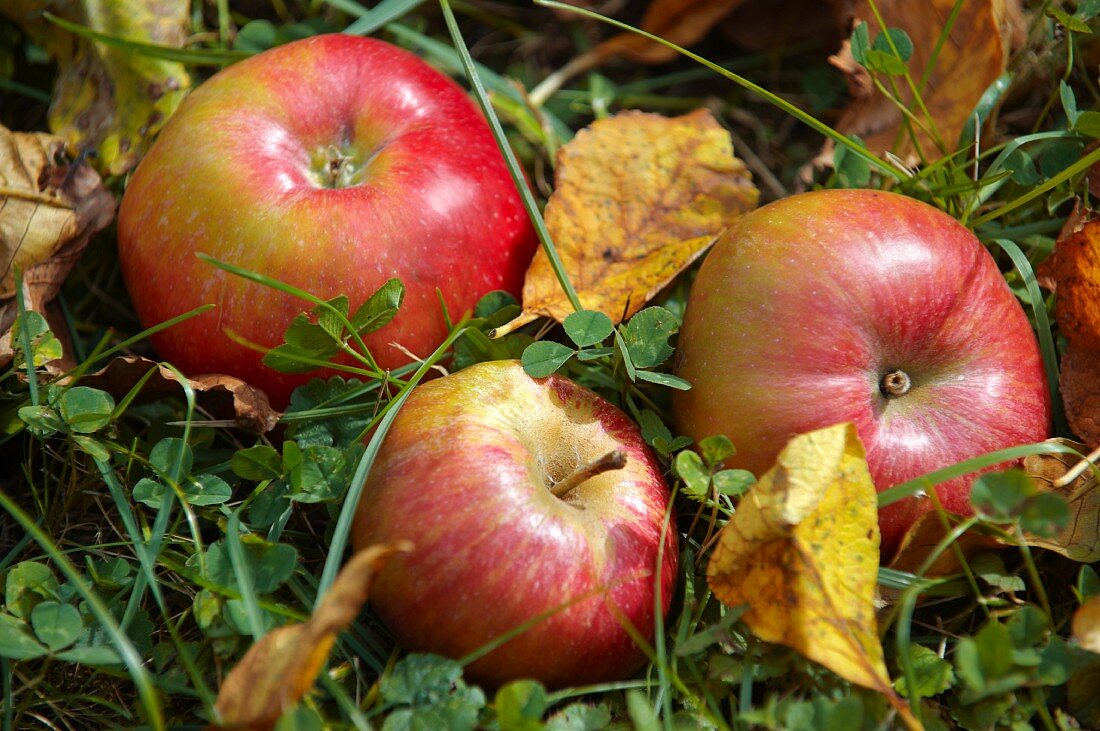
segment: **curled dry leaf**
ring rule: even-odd
[[[1072,622],[1072,629],[1074,637],[1082,648],[1094,653],[1100,654],[1100,597],[1093,597],[1080,606],[1075,613]]]
[[[1087,211],[1079,210],[1072,216],[1056,242],[1052,255],[1043,262],[1038,271],[1041,283],[1057,293],[1056,317],[1060,330],[1066,337],[1068,346],[1061,365],[1060,384],[1068,423],[1073,432],[1093,449],[1100,444],[1100,220]]]
[[[924,130],[915,128],[919,149],[932,158],[954,151],[958,137],[985,90],[1004,72],[1010,49],[1020,38],[1024,22],[1019,0],[971,0],[964,3],[921,93],[933,125]],[[908,162],[919,160],[911,140],[906,134],[895,149],[903,123],[903,114],[893,102],[873,87],[865,69],[852,58],[850,45],[846,42],[839,53],[829,60],[847,76],[853,100],[836,125],[841,132],[860,136],[874,153],[892,150]],[[875,4],[887,27],[904,29],[915,46],[908,67],[914,83],[919,84],[953,9],[958,3],[954,0],[931,0],[918,8],[904,0],[876,0]],[[849,16],[853,22],[867,21],[872,39],[881,31],[869,0],[857,0]],[[907,84],[899,80],[901,99],[922,123],[926,122]]]
[[[675,118],[639,112],[627,112],[592,123],[559,151],[554,190],[545,209],[546,222],[564,266],[585,308],[606,313],[615,323],[634,313],[704,252],[733,220],[756,205],[758,193],[744,164],[735,157],[729,135],[706,110]],[[538,251],[527,272],[523,293],[523,314],[497,331],[503,334],[542,315],[561,321],[573,311],[543,251]]]
[[[863,447],[852,424],[841,424],[794,437],[779,455],[776,464],[742,499],[732,519],[722,531],[707,570],[708,583],[716,596],[728,606],[748,605],[743,621],[760,639],[787,645],[851,682],[884,694],[911,729],[920,727],[891,686],[876,626],[874,599],[879,561],[878,498],[867,468]]]
[[[1074,479],[1063,485],[1063,477],[1082,461],[1073,454],[1055,453],[1049,454],[1030,455],[1024,459],[1024,469],[1033,479],[1040,490],[1058,493],[1068,502],[1071,517],[1065,528],[1052,538],[1025,534],[1024,538],[1028,544],[1057,552],[1073,560],[1085,563],[1100,561],[1100,492],[1096,475],[1091,469],[1087,469]],[[1083,452],[1086,446],[1065,440],[1055,439],[1050,441],[1068,444]]]
[[[63,163],[64,140],[48,134],[12,132],[0,125],[0,259],[3,263],[0,298],[0,316],[0,367],[12,360],[10,329],[17,314],[15,299],[15,269],[22,270],[24,303],[27,309],[46,314],[46,305],[58,292],[62,283],[93,235],[107,226],[114,217],[115,201],[94,170],[79,162]]]
[[[94,148],[98,151],[96,165],[116,176],[133,169],[155,134],[182,100],[190,84],[190,76],[181,64],[87,41],[55,26],[44,17],[44,11],[109,35],[134,41],[179,47],[183,46],[190,19],[189,0],[112,0],[108,9],[91,0],[6,0],[0,4],[0,13],[5,14],[57,60],[59,72],[49,113],[50,128],[62,137],[72,151]]]
[[[272,408],[264,392],[235,377],[216,374],[209,374],[187,378],[188,383],[199,395],[204,407],[217,417],[232,419],[238,427],[256,433],[263,433],[272,430],[278,422],[280,413]],[[181,394],[181,387],[177,376],[169,369],[151,360],[136,356],[117,357],[101,370],[80,379],[80,385],[101,389],[120,399],[153,369],[155,373],[144,383],[139,399],[152,399]]]
[[[352,623],[366,602],[371,581],[383,562],[394,553],[411,550],[407,542],[396,545],[372,546],[354,554],[338,575],[332,586],[306,623],[285,625],[268,633],[249,649],[242,659],[227,676],[220,687],[216,704],[219,721],[209,728],[230,731],[267,731],[274,728],[283,713],[293,708],[311,687],[327,659],[338,634]]]
[[[1082,469],[1081,459],[1072,453],[1031,454],[1023,459],[1023,468],[1040,491],[1056,493],[1065,499],[1069,507],[1071,518],[1065,527],[1055,536],[1041,536],[1025,532],[1022,536],[1027,545],[1054,551],[1072,560],[1084,563],[1100,562],[1100,492],[1095,474],[1091,469]],[[910,528],[889,565],[893,569],[912,572],[918,571],[932,551],[948,533],[943,516],[933,511],[925,514]],[[978,525],[958,538],[956,543],[965,557],[977,551],[1007,547],[1007,543],[993,535],[983,533]],[[955,550],[947,550],[922,574],[928,576],[939,576],[956,573],[962,569]],[[1056,437],[1048,441],[1073,447],[1083,453],[1088,449],[1085,445]],[[1071,480],[1064,479],[1072,469],[1075,474]],[[947,521],[954,526],[953,516]]]
[[[1057,293],[1057,321],[1061,331],[1075,348],[1100,350],[1100,220],[1091,211],[1079,209],[1063,229],[1050,256],[1041,265],[1038,272],[1041,282]]]

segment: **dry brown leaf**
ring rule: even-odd
[[[264,392],[233,376],[210,374],[191,377],[187,381],[199,396],[204,408],[217,417],[233,419],[238,427],[256,433],[263,433],[272,430],[278,422],[280,413],[272,408]],[[120,399],[153,369],[154,374],[142,387],[139,399],[153,399],[182,394],[178,378],[170,369],[146,358],[135,356],[117,357],[101,370],[80,379],[80,385],[97,388],[108,392]]]
[[[1091,652],[1100,654],[1100,597],[1093,597],[1080,606],[1075,613],[1072,622],[1072,629],[1074,637],[1081,647]]]
[[[891,686],[877,632],[874,603],[879,559],[877,495],[866,465],[864,449],[852,424],[841,424],[794,437],[777,457],[777,462],[742,499],[732,519],[723,529],[707,569],[707,580],[714,594],[726,605],[749,605],[743,618],[748,627],[763,640],[787,645],[851,682],[884,694],[911,729],[920,726]]]
[[[113,0],[106,4],[89,0],[3,0],[0,10],[54,57],[59,69],[49,113],[50,128],[65,139],[72,152],[92,147],[99,151],[94,163],[114,175],[121,175],[135,166],[155,134],[180,103],[190,85],[190,77],[183,64],[87,41],[51,24],[43,14],[46,10],[63,19],[120,38],[181,48],[191,25],[189,0]]]
[[[640,25],[641,29],[683,47],[691,46],[703,38],[711,29],[746,0],[653,0],[646,10]],[[596,55],[601,58],[619,55],[636,62],[653,64],[664,63],[677,57],[676,51],[635,33],[625,32],[609,39],[596,48]]]
[[[23,272],[24,307],[46,315],[46,304],[56,296],[65,277],[72,268],[93,235],[107,226],[114,217],[115,200],[93,169],[80,163],[68,164],[62,161],[64,141],[49,134],[12,132],[0,125],[0,259],[3,263],[0,298],[0,319],[0,367],[12,360],[10,329],[16,315],[14,276],[16,268]]]
[[[1074,348],[1100,350],[1100,221],[1091,210],[1078,210],[1061,233],[1051,254],[1039,267],[1040,280],[1058,294],[1056,315],[1059,328]]]
[[[370,583],[383,562],[392,554],[411,550],[409,543],[393,546],[373,546],[354,554],[338,575],[330,590],[306,623],[286,625],[270,632],[253,645],[222,682],[215,707],[220,721],[209,728],[237,731],[267,731],[273,728],[283,713],[293,708],[311,687],[327,659],[337,635],[354,620],[367,600]]]
[[[1060,480],[1081,461],[1076,455],[1064,453],[1031,455],[1024,458],[1024,469],[1033,479],[1040,490],[1057,493],[1066,499],[1069,506],[1071,518],[1067,526],[1054,537],[1047,537],[1025,534],[1024,538],[1029,545],[1051,550],[1078,562],[1089,563],[1100,561],[1100,492],[1096,476],[1091,469],[1085,471],[1077,478],[1064,485],[1059,484]],[[1086,446],[1065,440],[1055,439],[1050,441],[1068,444],[1083,452]]]
[[[1045,537],[1024,532],[1023,539],[1028,545],[1054,551],[1073,560],[1084,563],[1100,561],[1100,492],[1097,488],[1098,482],[1093,472],[1087,469],[1066,484],[1060,484],[1070,470],[1081,467],[1081,458],[1071,453],[1050,453],[1026,456],[1023,461],[1023,468],[1041,491],[1058,493],[1066,500],[1072,517],[1066,527],[1055,536]],[[888,567],[902,571],[917,572],[931,552],[947,534],[941,515],[933,511],[922,515],[907,532]],[[1008,547],[1010,543],[974,528],[961,536],[955,541],[965,557],[977,551]],[[955,550],[947,550],[922,575],[941,576],[958,572],[961,568]],[[1068,440],[1055,438],[1047,441],[1071,446],[1083,453],[1088,450],[1085,445]]]
[[[1092,448],[1100,447],[1100,350],[1088,348],[1078,348],[1071,340],[1062,360],[1059,383],[1068,423],[1074,434]]]
[[[756,205],[758,193],[744,164],[735,157],[729,135],[707,111],[700,110],[674,119],[641,112],[626,112],[592,123],[559,151],[554,190],[545,209],[546,223],[570,279],[586,309],[603,311],[616,323],[634,313],[700,255],[733,220]],[[523,314],[497,332],[502,334],[543,315],[561,321],[573,311],[553,272],[548,258],[540,249],[527,271],[523,294]]]
[[[1066,336],[1068,346],[1061,362],[1060,383],[1067,420],[1072,431],[1092,449],[1100,445],[1100,220],[1090,210],[1076,209],[1059,235],[1052,254],[1040,266],[1037,273],[1042,284],[1057,293],[1056,318],[1060,331]]]
[[[972,0],[962,4],[960,13],[938,57],[922,96],[945,149],[939,149],[932,136],[925,131],[916,131],[920,150],[933,159],[954,150],[958,137],[984,91],[1004,72],[1010,49],[1019,36],[1023,24],[1019,0]],[[866,71],[851,58],[850,46],[846,43],[840,52],[829,60],[849,76],[853,100],[836,125],[842,133],[859,135],[874,153],[892,150],[908,162],[918,161],[912,142],[907,135],[895,146],[903,121],[903,114],[891,101],[867,84]],[[887,27],[904,29],[913,41],[914,51],[908,65],[913,81],[918,83],[957,0],[931,0],[917,8],[904,0],[877,0],[876,5]],[[867,0],[857,0],[850,16],[855,20],[868,22],[872,41],[881,29]],[[923,116],[913,103],[913,96],[905,82],[898,78],[902,100],[924,121]]]

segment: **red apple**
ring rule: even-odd
[[[380,41],[343,35],[317,36],[278,47],[226,68],[201,85],[178,109],[129,181],[119,214],[119,250],[125,280],[142,324],[150,326],[209,302],[218,308],[152,338],[161,355],[188,372],[220,372],[246,379],[281,404],[308,376],[279,374],[261,365],[262,356],[228,339],[225,329],[268,347],[279,344],[285,328],[308,303],[225,273],[195,258],[196,251],[280,279],[323,297],[349,295],[353,308],[393,276],[406,285],[405,303],[392,324],[365,339],[382,368],[391,368],[409,361],[392,342],[422,357],[429,354],[447,334],[436,291],[438,287],[452,315],[462,314],[487,292],[499,288],[518,294],[537,240],[484,118],[459,86],[412,54]]]
[[[676,575],[677,545],[674,526],[665,524],[669,495],[660,467],[636,427],[623,413],[594,393],[562,377],[531,379],[515,360],[482,363],[417,388],[394,421],[365,485],[352,533],[356,548],[408,539],[416,546],[410,554],[389,560],[371,587],[371,604],[405,649],[462,658],[545,614],[545,618],[467,667],[467,675],[492,687],[517,678],[535,678],[550,686],[580,685],[622,678],[640,669],[646,658],[622,625],[628,621],[645,637],[653,640],[656,609],[667,612]]]
[[[879,490],[989,451],[1045,439],[1050,428],[1050,403],[1040,352],[1029,322],[987,251],[963,225],[931,206],[897,194],[866,190],[828,190],[792,196],[745,215],[719,240],[701,268],[690,295],[679,342],[677,373],[694,385],[674,401],[675,423],[683,433],[697,439],[720,433],[731,438],[738,452],[728,465],[765,472],[790,436],[839,422],[853,421],[866,447],[870,473]],[[890,552],[918,516],[932,507],[932,500],[913,498],[886,507],[879,515],[884,552]],[[969,514],[970,477],[941,484],[936,493],[948,511]]]

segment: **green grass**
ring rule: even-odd
[[[514,314],[514,304],[495,298],[455,327],[427,361],[385,374],[368,351],[346,306],[220,261],[208,263],[292,295],[338,323],[346,336],[332,347],[354,360],[340,376],[302,390],[275,434],[252,435],[213,414],[182,376],[176,396],[143,398],[153,373],[108,398],[80,384],[118,353],[149,352],[148,336],[201,311],[143,331],[128,305],[109,230],[92,245],[59,295],[79,364],[62,380],[26,355],[53,348],[41,323],[24,314],[18,346],[24,356],[0,375],[0,728],[201,728],[211,719],[219,682],[253,642],[287,621],[303,621],[329,589],[346,554],[354,506],[390,423],[432,364],[517,356],[541,331],[538,322],[495,342],[484,335]],[[592,119],[627,108],[667,111],[709,106],[752,151],[754,164],[777,182],[764,197],[799,188],[806,167],[826,138],[843,150],[836,170],[812,172],[812,187],[864,186],[898,190],[938,206],[971,226],[994,253],[1036,327],[1056,405],[1061,340],[1033,270],[1048,255],[1075,196],[1087,196],[1084,173],[1100,159],[1088,108],[1100,98],[1093,72],[1081,60],[1087,33],[1060,31],[1035,3],[1028,40],[976,113],[999,133],[975,153],[968,140],[943,140],[916,170],[906,171],[833,128],[843,97],[817,43],[738,54],[717,36],[681,53],[679,61],[655,68],[608,60],[533,105],[524,93],[600,39],[631,26],[581,9],[559,19],[562,3],[505,4],[476,0],[386,0],[371,7],[349,0],[279,2],[263,17],[248,17],[255,5],[222,0],[193,13],[193,43],[183,50],[102,33],[58,18],[51,23],[115,50],[184,63],[200,78],[271,43],[325,30],[374,35],[410,48],[468,85],[492,126],[563,288],[577,309],[581,306],[540,217],[558,149]],[[658,382],[670,364],[639,370],[620,331],[572,351],[567,336],[554,329],[548,335],[571,353],[564,372],[599,391],[645,424],[675,488],[681,569],[671,613],[647,652],[652,663],[633,679],[547,691],[521,682],[490,696],[461,680],[462,667],[508,638],[503,636],[460,662],[403,654],[369,609],[340,636],[325,673],[283,729],[400,727],[398,722],[461,725],[472,719],[506,728],[879,729],[897,723],[887,703],[783,647],[756,640],[741,619],[743,608],[721,606],[704,581],[713,534],[736,511],[736,500],[680,481],[671,470],[679,449],[667,417],[671,389]],[[991,511],[956,525],[915,573],[882,567],[878,585],[891,602],[879,616],[890,676],[922,691],[909,705],[929,728],[1066,728],[1065,715],[1077,713],[1083,728],[1100,724],[1100,712],[1086,704],[1099,661],[1069,640],[1072,611],[1100,588],[1095,569],[1010,539],[1028,516]],[[0,121],[9,126],[44,125],[55,67],[12,24],[0,18]],[[882,505],[979,468],[1032,453],[1078,453],[1073,447],[1043,443],[976,458],[881,493]],[[954,541],[970,527],[1003,537],[1010,545],[1000,552],[965,556],[951,576],[925,577],[933,558],[958,551]],[[73,608],[80,630],[64,642],[32,621],[33,608],[47,601]],[[883,89],[916,89],[910,128],[931,127],[921,95],[929,70],[909,67],[902,76],[880,79]],[[681,313],[690,273],[653,303]],[[620,14],[636,21],[643,4],[635,2]],[[1059,435],[1068,435],[1060,405],[1054,415]],[[302,362],[325,362],[327,355],[297,353]],[[892,38],[886,45],[899,60],[904,55]]]

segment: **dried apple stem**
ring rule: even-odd
[[[562,499],[578,486],[589,479],[602,473],[623,468],[626,464],[627,460],[626,454],[619,450],[615,450],[580,468],[572,474],[553,485],[550,489],[551,493],[557,497]]]
[[[911,380],[907,373],[899,369],[889,372],[883,376],[880,384],[880,388],[883,394],[889,398],[898,397],[908,393],[911,387]]]

